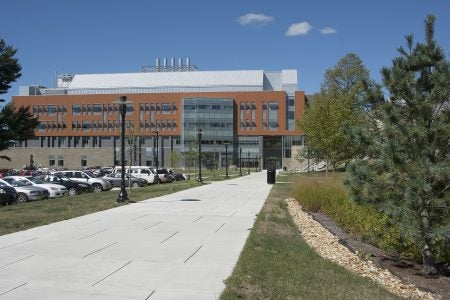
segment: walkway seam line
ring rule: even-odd
[[[35,255],[30,255],[25,257],[24,257],[15,261],[5,264],[1,266],[0,267],[1,268],[2,268],[15,263],[26,259],[31,257]]]
[[[94,286],[99,283],[103,281],[114,274],[119,271],[126,266],[132,262],[132,260],[128,262],[116,270],[106,276],[100,280],[90,286]]]
[[[153,290],[145,299],[146,300],[148,300],[156,291],[157,290]]]
[[[151,214],[145,214],[143,215],[138,217],[132,220],[133,221],[137,220],[146,216],[150,215]]]
[[[105,249],[113,245],[118,244],[118,242],[115,242],[111,244],[99,249],[89,253],[84,256],[81,257],[84,258],[85,258],[100,251]]]
[[[105,229],[101,230],[92,234],[85,236],[82,237],[76,240],[82,240],[95,235],[103,232],[108,230],[109,229]]]
[[[159,243],[161,244],[168,240],[174,236],[178,233],[180,232],[178,231],[175,232],[175,233],[169,236],[169,237]]]
[[[1,248],[0,249],[0,250],[3,249],[18,245],[28,242],[38,239],[39,238],[32,238],[34,239],[30,239],[19,243],[13,244],[6,246],[5,246]]]
[[[204,216],[203,215],[201,216],[192,222],[193,223],[194,223],[203,218]]]
[[[194,251],[195,252],[191,254],[184,262],[185,263],[197,253],[203,246],[202,244],[199,248]]]
[[[8,290],[1,293],[0,292],[0,296],[1,296],[10,292],[23,286],[28,284],[28,282],[26,282],[24,283],[19,285]]]
[[[148,227],[144,228],[144,230],[150,229],[151,228],[157,225],[163,223],[160,221],[158,222],[157,222]]]
[[[215,232],[216,233],[227,223],[223,223]]]

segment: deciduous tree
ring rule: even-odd
[[[334,169],[339,162],[347,162],[356,156],[356,151],[354,143],[347,136],[345,129],[355,127],[358,123],[362,121],[362,110],[359,99],[362,95],[364,83],[370,82],[368,70],[364,66],[360,58],[356,54],[350,53],[338,61],[336,66],[327,70],[325,76],[322,86],[321,92],[315,95],[312,102],[306,110],[304,115],[297,125],[304,131],[306,138],[306,144],[310,151],[310,153],[314,153],[316,159],[324,159],[327,165],[332,165]]]

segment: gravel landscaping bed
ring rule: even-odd
[[[293,198],[286,199],[290,214],[305,240],[310,246],[316,250],[319,255],[336,263],[364,277],[369,277],[380,284],[393,293],[405,298],[422,299],[439,299],[443,298],[441,295],[436,294],[420,290],[413,283],[404,283],[400,278],[389,271],[376,265],[372,259],[373,252],[379,249],[373,249],[365,248],[358,242],[351,239],[335,225],[333,230],[337,235],[342,234],[340,239],[334,235],[323,226],[310,215],[302,210],[300,204]],[[357,249],[364,249],[363,252],[358,254]],[[324,217],[319,215],[315,217],[324,219]],[[448,297],[444,290],[444,298]],[[329,220],[324,220],[324,222],[329,222]],[[352,253],[351,249],[357,253]],[[374,253],[380,254],[378,251]]]

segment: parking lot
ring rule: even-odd
[[[85,216],[0,237],[0,297],[7,299],[216,299],[224,287],[223,281],[230,275],[255,219],[272,186],[267,185],[265,171],[240,178],[211,184]]]

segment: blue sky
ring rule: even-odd
[[[1,3],[0,36],[9,44],[19,49],[17,56],[22,66],[22,76],[7,93],[0,96],[8,101],[18,93],[18,85],[40,84],[49,87],[53,86],[55,73],[114,73],[139,71],[142,65],[154,65],[156,58],[187,57],[201,70],[215,70],[258,69],[269,70],[298,69],[298,88],[309,94],[319,91],[325,70],[336,64],[339,59],[350,51],[359,55],[375,80],[380,81],[379,69],[384,66],[390,66],[399,46],[404,44],[404,35],[414,33],[417,41],[422,41],[424,34],[424,19],[427,14],[437,15],[436,37],[448,56],[450,52],[450,2],[446,0],[382,0],[374,1],[352,0],[319,0],[311,1],[289,0],[190,0],[167,0],[161,1],[129,0],[125,1],[113,0],[14,0]]]

